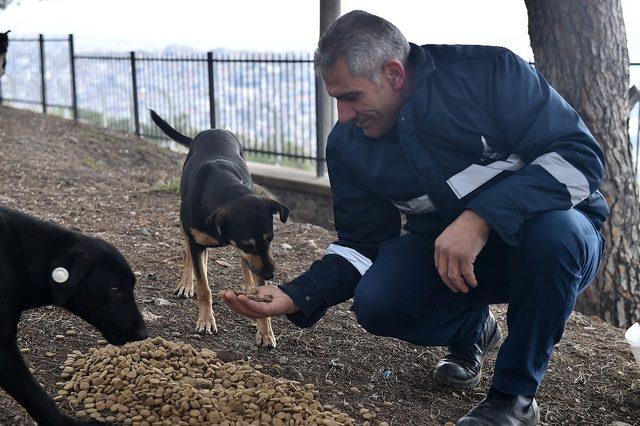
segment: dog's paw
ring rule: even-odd
[[[199,318],[196,327],[196,332],[202,334],[208,334],[217,333],[217,327],[215,319],[212,315],[206,315],[206,316]]]
[[[258,347],[267,348],[276,348],[276,339],[272,329],[271,322],[270,318],[256,320],[257,334],[256,332],[255,341]]]
[[[195,293],[195,290],[193,286],[189,287],[178,286],[174,292],[174,295],[180,298],[188,299],[193,297]]]
[[[264,335],[258,331],[255,337],[255,341],[258,347],[260,347],[268,349],[272,349],[276,347],[276,340],[274,335],[273,334],[269,335]]]

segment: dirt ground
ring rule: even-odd
[[[435,425],[453,422],[480,400],[490,384],[495,353],[491,354],[480,385],[466,392],[440,386],[430,378],[433,367],[444,352],[441,348],[425,348],[367,334],[356,322],[347,302],[332,309],[314,329],[300,330],[281,317],[273,320],[278,346],[275,350],[259,350],[253,346],[254,327],[249,321],[230,312],[221,302],[213,300],[219,333],[205,336],[196,335],[197,302],[175,298],[172,293],[181,273],[182,243],[178,220],[179,196],[162,185],[178,175],[184,156],[164,149],[138,138],[31,112],[0,107],[0,203],[107,240],[119,248],[130,262],[138,278],[136,296],[141,309],[160,317],[149,324],[150,335],[185,341],[198,348],[207,347],[230,360],[243,359],[264,365],[264,373],[314,384],[320,392],[319,399],[363,421],[358,409],[365,407],[378,413],[374,425],[383,420],[394,425]],[[623,338],[623,331],[594,318],[573,314],[562,342],[557,346],[546,378],[538,396],[543,424],[608,425],[618,421],[640,426],[640,372]],[[40,308],[25,314],[20,325],[19,345],[36,378],[53,395],[67,353],[99,345],[97,332],[85,323],[57,308]],[[277,222],[274,252],[278,265],[275,284],[296,277],[317,258],[334,237],[327,230],[307,224]],[[221,288],[241,288],[241,274],[238,259],[231,249],[210,250],[209,275],[214,294]],[[0,424],[20,425],[33,423],[20,406],[0,390]],[[504,330],[505,307],[495,309]],[[61,408],[70,413],[70,407],[62,402]],[[171,303],[158,305],[158,297]],[[349,390],[354,386],[360,391],[357,395]]]

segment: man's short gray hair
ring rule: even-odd
[[[314,69],[321,76],[332,69],[339,60],[344,58],[352,75],[357,76],[366,76],[372,80],[378,76],[384,64],[391,59],[397,59],[406,67],[410,48],[409,44],[399,29],[387,20],[361,10],[354,10],[340,17],[332,24],[320,38],[314,57]]]

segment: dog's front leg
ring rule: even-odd
[[[208,333],[217,332],[217,327],[212,308],[212,298],[211,291],[208,284],[207,271],[207,248],[197,245],[193,245],[190,247],[197,286],[197,297],[199,308],[199,316],[196,328],[197,333]]]
[[[40,425],[71,425],[80,424],[74,419],[61,413],[54,402],[40,385],[36,381],[29,371],[21,356],[14,339],[14,341],[10,341],[0,342],[0,386],[26,409],[30,416]]]
[[[274,348],[276,347],[276,340],[272,329],[270,317],[256,320],[257,331],[255,338],[256,344],[261,347]],[[264,280],[257,275],[252,273],[246,260],[241,257],[241,261],[243,276],[244,287],[248,291],[254,290],[256,287],[256,282],[259,286],[264,285]]]

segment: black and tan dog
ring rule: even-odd
[[[83,424],[60,412],[55,403],[36,381],[23,361],[17,345],[17,325],[23,311],[42,306],[52,304],[62,307],[83,319],[98,329],[111,344],[119,345],[132,341],[145,339],[148,335],[144,321],[135,302],[133,293],[135,277],[129,265],[116,248],[101,240],[83,235],[6,207],[0,207],[0,386],[21,404],[40,425],[58,425]]]
[[[192,139],[178,132],[151,110],[152,119],[166,135],[175,141],[189,148],[182,172],[180,186],[181,199],[180,218],[185,240],[183,276],[175,292],[179,297],[192,297],[194,292],[193,279],[195,274],[199,307],[199,316],[196,328],[198,332],[216,332],[217,328],[212,309],[212,299],[207,277],[207,248],[231,245],[239,250],[245,288],[250,290],[272,278],[275,267],[270,248],[273,237],[273,215],[278,213],[283,224],[287,219],[290,210],[278,201],[256,195],[253,190],[252,179],[244,158],[241,142],[232,132],[216,129],[203,131]],[[275,347],[276,343],[269,318],[257,321],[256,343],[260,346]]]
[[[5,74],[6,66],[6,53],[7,55],[9,41],[8,36],[10,30],[4,33],[0,33],[0,78]]]

